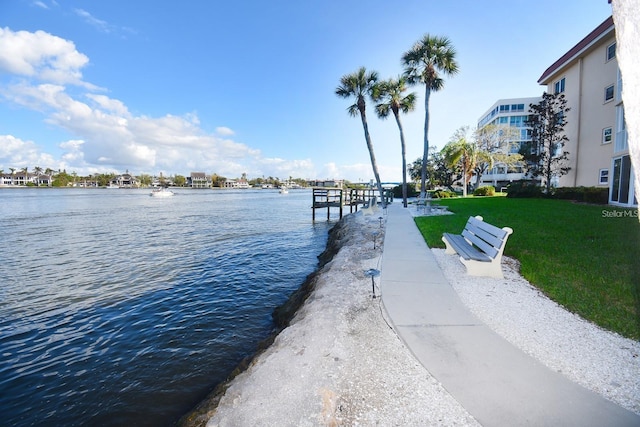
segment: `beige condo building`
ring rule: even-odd
[[[634,194],[633,169],[631,163],[624,116],[624,108],[621,96],[622,84],[616,56],[616,40],[613,20],[611,16],[544,71],[537,83],[547,86],[547,93],[564,93],[570,110],[567,114],[565,131],[569,141],[564,150],[569,151],[570,172],[556,180],[553,184],[560,187],[593,186],[609,188],[609,202],[614,205],[627,206],[638,206]]]

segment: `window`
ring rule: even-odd
[[[604,101],[605,103],[610,101],[613,100],[614,96],[614,85],[611,85],[605,88],[605,97]]]
[[[602,142],[602,144],[607,144],[611,143],[612,139],[612,128],[610,127],[603,129]]]
[[[630,189],[632,181],[630,171],[631,173],[631,164],[630,157],[628,155],[613,159],[613,168],[612,179],[613,179],[611,191],[611,201],[623,204],[627,204],[629,200]]]
[[[510,119],[510,126],[521,127],[523,127],[525,123],[527,116],[511,116]]]
[[[614,44],[609,45],[606,50],[606,60],[607,62],[615,58],[616,56],[616,43],[612,43]]]
[[[565,78],[563,78],[561,79],[555,83],[554,88],[554,93],[563,93],[565,90]]]
[[[598,181],[599,185],[607,185],[608,183],[608,174],[609,170],[607,169],[600,169],[599,172],[599,179]]]

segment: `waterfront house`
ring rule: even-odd
[[[0,176],[0,186],[9,186],[13,184],[12,176],[10,172],[4,172],[4,170]]]
[[[29,184],[32,184],[36,186],[43,186],[47,187],[52,185],[52,175],[26,173],[23,171],[18,172],[14,171],[13,173],[3,171],[2,175],[0,175],[0,186],[25,186]]]
[[[569,109],[565,131],[569,141],[564,150],[569,151],[570,169],[568,174],[559,178],[553,185],[565,187],[588,186],[604,187],[609,189],[609,203],[621,206],[637,206],[638,202],[634,195],[633,167],[631,163],[624,114],[624,107],[621,96],[623,84],[616,57],[616,40],[613,18],[609,17],[544,71],[537,83],[546,86],[547,93],[564,93]]]
[[[117,186],[120,188],[132,188],[140,186],[138,180],[127,171],[125,174],[118,175],[110,181],[111,185]]]
[[[250,187],[247,180],[242,178],[237,180],[233,179],[229,179],[225,180],[223,184],[224,188],[243,189],[249,189]]]
[[[187,179],[187,186],[194,188],[210,188],[212,185],[212,181],[210,176],[208,176],[203,172],[191,172],[190,176]]]
[[[311,181],[307,181],[307,185],[311,187],[322,187],[339,188],[343,188],[344,184],[344,180],[309,180]]]

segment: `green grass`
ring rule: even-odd
[[[443,199],[438,202],[456,214],[445,216],[417,217],[416,222],[428,245],[433,248],[445,248],[441,238],[443,232],[461,233],[469,216],[482,215],[485,221],[500,227],[508,226],[515,230],[506,243],[505,254],[519,260],[521,264],[521,275],[555,301],[569,310],[607,329],[633,339],[640,339],[640,224],[637,217],[637,211],[609,206],[584,205],[561,200],[535,199],[512,199],[501,197]]]

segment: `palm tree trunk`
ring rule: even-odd
[[[402,161],[402,185],[403,207],[406,209],[408,205],[407,200],[407,193],[406,170],[406,147],[403,129],[398,111],[394,110],[394,113],[399,130],[400,134],[401,145]]]
[[[371,163],[381,200],[383,207],[387,205],[386,204],[380,178],[379,176],[378,169],[373,147],[368,129],[368,126],[365,112],[361,110],[360,112],[361,118],[363,125],[366,142],[368,150],[370,155]]]
[[[428,137],[429,123],[429,102],[430,94],[431,90],[428,84],[426,84],[425,95],[425,113],[424,136],[424,149],[422,161],[421,178],[421,188],[420,197],[425,199],[426,195],[427,163],[428,159],[429,143]]]
[[[466,156],[463,160],[463,197],[467,198],[467,174],[468,176],[467,167],[467,161]]]

